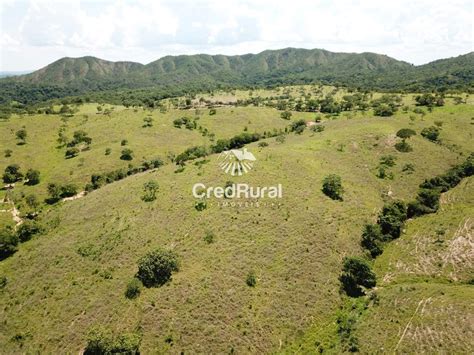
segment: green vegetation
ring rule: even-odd
[[[153,180],[149,180],[151,181],[146,182],[143,187],[144,189],[144,195],[142,196],[142,200],[146,202],[150,202],[155,200],[156,198],[156,194],[159,188],[159,184],[155,181]]]
[[[255,287],[257,282],[256,276],[254,271],[251,271],[247,274],[246,278],[246,282],[247,286],[251,287]]]
[[[87,337],[87,345],[84,351],[84,354],[114,354],[118,353],[123,354],[140,354],[139,349],[141,338],[138,334],[134,333],[117,335],[113,335],[111,331],[103,327],[97,326],[90,330]]]
[[[437,142],[440,134],[440,128],[435,126],[432,126],[430,127],[425,128],[421,131],[421,135],[425,138],[431,141],[436,142]]]
[[[139,260],[138,267],[137,278],[147,287],[153,287],[160,286],[171,280],[172,273],[179,270],[179,264],[177,256],[174,252],[158,249],[148,253]]]
[[[9,256],[13,254],[17,251],[17,246],[19,242],[19,239],[17,235],[12,231],[7,228],[3,228],[5,229],[0,230],[0,260],[2,260]]]
[[[138,297],[140,295],[142,286],[142,282],[136,278],[133,278],[127,285],[125,293],[125,297],[129,299],[133,299]]]
[[[111,97],[79,104],[68,98],[66,114],[58,114],[64,103],[45,103],[31,114],[14,112],[0,124],[1,150],[11,149],[11,157],[0,156],[1,169],[17,164],[18,169],[8,169],[16,183],[1,193],[1,252],[0,275],[6,279],[0,303],[5,321],[0,337],[5,352],[115,352],[230,352],[341,353],[355,351],[363,353],[393,352],[413,314],[415,314],[396,352],[469,352],[470,340],[461,335],[470,327],[466,319],[472,297],[468,283],[472,276],[466,237],[472,214],[472,162],[472,97],[457,105],[449,92],[444,95],[445,106],[433,106],[433,111],[416,106],[415,95],[403,93],[391,117],[375,117],[370,104],[384,94],[319,84],[246,90],[214,90],[162,100],[158,95],[141,108],[137,105],[155,89],[132,98],[133,92],[123,92],[115,105],[106,104]],[[190,193],[195,182],[217,187],[242,182],[255,186],[282,183],[283,199],[258,201],[230,198],[196,200]],[[252,170],[243,177],[225,175],[218,166],[221,151],[246,147],[258,158]],[[323,180],[330,175],[339,176],[339,184],[330,184],[344,199],[343,203],[334,202],[319,191]],[[76,131],[84,131],[91,141],[77,143],[78,157],[63,159]],[[420,133],[425,127],[439,127],[438,145],[404,130]],[[141,200],[152,191],[144,186],[151,181],[160,185],[151,204]],[[15,132],[23,127],[28,131],[27,144],[18,146]],[[173,121],[187,116],[196,128],[176,128]],[[41,172],[39,184],[27,184],[28,169]],[[409,153],[398,152],[396,145],[405,139],[414,150]],[[135,152],[132,161],[120,160],[121,150],[128,148]],[[418,334],[417,330],[437,332],[439,343]],[[100,322],[105,328],[91,336],[88,331]],[[153,125],[144,128],[144,117],[153,117]],[[378,168],[385,170],[386,179],[377,179]],[[340,294],[341,280],[351,295]],[[283,111],[293,113],[288,121],[280,117]],[[299,135],[291,133],[293,126],[303,128]],[[340,112],[320,113],[321,102],[327,110]],[[218,107],[214,115],[207,115],[212,106]],[[18,226],[13,214],[24,221]],[[20,244],[19,232],[27,242]],[[412,112],[418,107],[425,115]]]
[[[326,176],[323,181],[323,185],[322,189],[323,193],[327,195],[329,197],[334,200],[343,200],[342,195],[344,191],[343,187],[342,186],[341,177],[337,175],[333,174]]]
[[[13,164],[6,167],[2,178],[4,183],[14,183],[23,179],[23,175],[20,170],[20,168],[17,164]]]
[[[367,261],[357,257],[349,257],[344,259],[342,273],[339,278],[344,290],[349,296],[356,297],[360,296],[364,294],[364,288],[373,288],[376,284],[376,277]]]

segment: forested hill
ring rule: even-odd
[[[163,94],[179,91],[194,91],[212,89],[220,87],[238,87],[261,86],[318,82],[325,84],[337,84],[366,89],[390,91],[403,90],[429,90],[443,86],[453,89],[466,90],[473,87],[474,77],[474,52],[454,58],[440,60],[421,66],[417,66],[383,55],[372,53],[335,53],[319,49],[301,49],[287,48],[279,50],[268,50],[260,53],[233,56],[200,54],[194,55],[167,56],[145,65],[132,62],[112,62],[93,57],[71,58],[63,58],[33,73],[0,80],[0,95],[3,103],[14,100],[24,103],[91,92],[127,89],[156,88]]]

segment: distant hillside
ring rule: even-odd
[[[472,87],[474,80],[474,54],[470,53],[459,57],[440,60],[421,66],[417,66],[382,55],[373,53],[335,53],[319,49],[303,49],[287,48],[279,50],[268,50],[260,53],[232,56],[199,54],[195,55],[167,56],[145,65],[132,62],[111,62],[93,57],[71,58],[63,58],[39,70],[29,74],[0,80],[0,91],[3,101],[14,100],[25,103],[91,92],[124,89],[155,88],[162,92],[207,90],[222,87],[241,87],[319,82],[326,84],[337,84],[368,89],[387,90],[420,90],[433,89],[440,86],[461,89]]]
[[[131,62],[112,62],[89,56],[80,58],[63,58],[52,63],[47,66],[32,73],[17,77],[16,81],[40,84],[49,84],[53,83],[63,85],[77,83],[82,80],[92,81],[101,80],[105,78],[114,78],[118,80],[142,68],[142,64]]]

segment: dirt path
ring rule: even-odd
[[[4,202],[2,202],[11,205],[11,208],[9,209],[0,210],[0,212],[7,213],[9,213],[8,212],[12,214],[12,218],[15,223],[15,230],[23,223],[23,219],[20,216],[20,212],[16,207],[12,201],[8,200]]]
[[[431,299],[431,297],[427,298],[429,299],[422,299],[418,304],[413,314],[409,320],[394,350],[394,352],[396,352],[403,339],[406,334],[407,331],[411,325],[412,322],[415,316],[418,312],[421,306],[422,306],[422,312],[421,310],[422,314],[426,305]]]
[[[84,197],[86,195],[86,191],[82,191],[75,195],[70,197],[63,198],[62,201],[70,201],[78,199]]]

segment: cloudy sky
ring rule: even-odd
[[[91,55],[110,60],[128,60],[147,63],[165,55],[205,53],[214,54],[234,54],[257,53],[263,50],[288,47],[317,48],[343,52],[374,52],[384,54],[416,64],[420,64],[473,51],[474,29],[474,0],[402,0],[387,2],[376,0],[333,1],[329,0],[262,0],[197,0],[193,1],[177,0],[96,1],[18,0],[0,0],[1,21],[0,26],[0,71],[16,71],[37,69],[64,56],[75,57]]]

